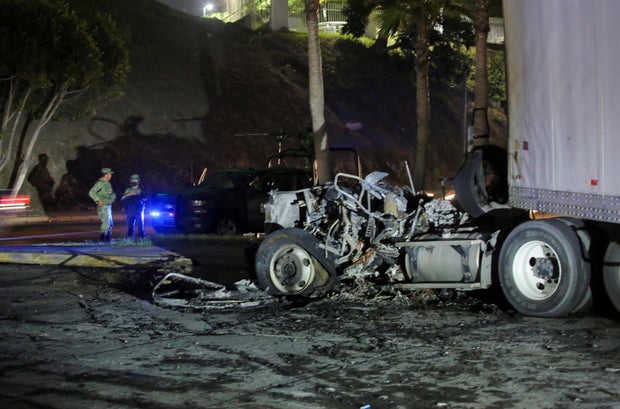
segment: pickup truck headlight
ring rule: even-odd
[[[197,200],[191,200],[191,202],[190,202],[192,207],[203,207],[207,205],[207,201],[205,200],[195,199]]]
[[[206,200],[198,199],[197,199],[190,200],[190,204],[189,211],[190,212],[195,215],[202,215],[206,213],[207,213],[208,205],[208,201]]]

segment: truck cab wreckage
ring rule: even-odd
[[[481,195],[471,212],[482,213],[481,202],[488,211],[475,220],[456,200],[436,199],[423,193],[415,193],[413,186],[398,187],[385,181],[388,173],[372,172],[363,179],[355,175],[340,173],[335,176],[333,183],[291,192],[271,192],[265,211],[267,229],[273,231],[261,242],[256,255],[256,269],[259,285],[273,294],[318,297],[331,290],[343,278],[374,278],[388,282],[398,289],[448,288],[465,290],[482,289],[491,287],[495,252],[502,233],[501,225],[512,227],[515,223],[527,219],[527,212],[511,209],[489,199],[484,175],[473,178],[478,181],[473,187],[460,176],[455,179],[455,187],[471,199],[471,190]],[[474,151],[459,174],[469,177],[482,170],[482,149]],[[558,280],[551,277],[545,281],[546,292],[554,292]]]
[[[587,256],[592,234],[583,221],[568,217],[533,219],[531,212],[505,205],[506,187],[490,184],[503,170],[491,167],[484,154],[496,155],[499,151],[486,147],[473,150],[454,181],[456,196],[450,200],[415,192],[412,186],[399,187],[385,181],[386,173],[373,171],[364,178],[344,173],[337,174],[332,183],[295,191],[273,191],[264,207],[268,233],[257,249],[255,261],[258,286],[271,294],[321,297],[331,290],[343,279],[372,279],[391,284],[395,289],[414,290],[431,288],[465,290],[486,289],[499,282],[506,298],[515,309],[527,315],[549,317],[561,316],[582,310],[593,302],[590,287],[591,260]],[[610,271],[613,280],[607,290],[612,301],[617,288],[612,284],[618,269]]]

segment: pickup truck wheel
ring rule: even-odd
[[[194,225],[194,224],[189,221],[185,219],[181,219],[178,225],[178,230],[180,230],[183,234],[188,235],[198,232],[198,230]]]
[[[566,224],[556,220],[548,219],[526,222],[516,227],[507,237],[500,252],[499,267],[499,279],[505,296],[512,306],[518,311],[526,315],[544,317],[556,317],[576,312],[588,294],[590,278],[590,265],[583,259],[580,241],[574,230]]]
[[[275,232],[266,237],[261,243],[257,251],[255,266],[259,286],[274,295],[300,295],[308,297],[315,297],[323,295],[327,291],[332,289],[335,283],[330,274],[310,251],[311,246],[316,246],[317,239],[301,229],[283,229]]]
[[[216,233],[219,235],[235,235],[239,233],[239,228],[237,222],[231,218],[227,217],[223,217],[218,220],[216,224]]]
[[[153,226],[153,228],[157,234],[169,234],[173,233],[174,229],[169,227],[165,227]]]
[[[605,256],[605,264],[603,274],[603,278],[605,289],[611,302],[619,313],[620,311],[620,245],[612,241],[608,247]]]

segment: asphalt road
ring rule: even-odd
[[[96,214],[85,213],[77,214],[60,214],[49,217],[21,218],[3,223],[0,218],[0,246],[9,245],[21,245],[51,243],[82,242],[88,242],[97,241],[99,237],[99,223]],[[112,232],[112,237],[116,239],[124,238],[126,234],[126,224],[122,214],[115,214],[115,222]],[[145,226],[147,234],[153,236],[155,233],[148,223]]]
[[[543,408],[610,409],[620,407],[620,322],[592,314],[560,319],[537,319],[506,312],[464,296],[434,296],[429,293],[371,296],[357,290],[302,305],[279,299],[246,306],[232,299],[227,303],[195,303],[193,307],[166,307],[154,303],[149,292],[162,272],[145,270],[70,268],[4,265],[0,274],[0,408],[181,408],[352,409],[467,408]]]

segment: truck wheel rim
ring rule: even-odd
[[[521,246],[517,251],[513,260],[512,268],[513,278],[516,286],[523,295],[533,300],[544,300],[550,297],[556,292],[560,282],[561,276],[561,269],[557,253],[548,245],[544,242],[540,241],[531,241]]]
[[[310,286],[314,280],[315,275],[315,271],[312,258],[305,250],[296,245],[291,244],[280,247],[273,256],[270,268],[270,274],[273,285],[281,292],[285,294],[296,294],[300,293]]]

